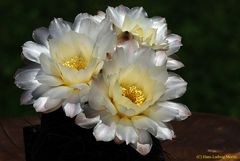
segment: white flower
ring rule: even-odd
[[[173,59],[171,55],[177,52],[182,45],[181,42],[181,37],[175,34],[168,34],[166,22],[164,18],[158,17],[148,18],[146,13],[142,7],[137,7],[129,9],[129,8],[122,5],[115,8],[109,6],[106,11],[106,17],[114,24],[113,28],[116,32],[118,36],[118,42],[120,43],[128,40],[135,39],[142,45],[149,46],[160,53],[164,52],[165,54],[169,56],[167,63],[168,69],[175,70],[180,68],[184,66],[183,64],[175,59]]]
[[[180,77],[175,74],[167,72],[166,65],[167,56],[164,54],[157,54],[149,48],[140,48],[137,42],[133,40],[124,43],[121,48],[117,48],[111,60],[105,63],[103,69],[103,73],[93,80],[89,96],[89,102],[90,108],[84,109],[84,114],[78,115],[76,119],[77,124],[84,127],[90,127],[95,126],[93,133],[97,140],[108,141],[114,140],[117,142],[125,142],[135,148],[140,154],[145,155],[151,150],[152,142],[150,134],[161,140],[170,139],[174,138],[174,131],[165,123],[174,120],[182,120],[187,118],[191,113],[185,105],[168,101],[179,97],[185,92],[187,83]]]
[[[49,29],[43,27],[38,29],[33,32],[33,39],[37,42],[28,41],[23,46],[23,56],[32,62],[32,65],[20,70],[16,73],[15,80],[16,85],[27,91],[22,95],[21,102],[23,104],[33,104],[34,108],[39,112],[50,112],[55,110],[62,106],[68,117],[73,117],[82,111],[81,104],[89,99],[87,96],[89,91],[92,78],[98,74],[102,67],[107,53],[114,51],[116,40],[116,35],[112,32],[110,23],[104,20],[104,15],[100,14],[96,16],[92,16],[87,14],[79,14],[75,19],[74,23],[67,22],[60,18],[54,19],[50,24]]]

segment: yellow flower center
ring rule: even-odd
[[[80,69],[84,69],[87,65],[87,64],[84,58],[83,58],[79,56],[74,56],[76,57],[71,57],[71,58],[64,61],[62,65],[69,68],[80,70]]]
[[[130,85],[132,86],[121,86],[122,94],[122,96],[124,96],[131,100],[134,103],[138,105],[139,105],[143,104],[146,99],[146,98],[144,94],[143,90],[142,90],[136,86],[134,85]]]

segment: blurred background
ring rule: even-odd
[[[150,17],[155,16],[165,17],[171,32],[182,36],[183,46],[178,53],[179,59],[185,64],[185,68],[176,71],[188,82],[188,89],[185,95],[177,101],[184,103],[194,112],[202,112],[211,113],[240,118],[240,21],[239,17],[240,1],[236,0],[210,0],[206,1],[198,0],[185,1],[173,0],[135,0],[109,1],[105,0],[99,1],[88,0],[84,1],[76,0],[60,0],[56,1],[42,0],[37,1],[1,0],[0,5],[1,20],[0,27],[0,91],[0,118],[7,117],[17,117],[25,115],[34,115],[36,114],[31,106],[21,106],[19,101],[22,91],[15,86],[13,77],[16,70],[24,66],[21,56],[21,47],[25,41],[32,40],[32,31],[37,28],[43,26],[47,27],[54,17],[61,17],[69,21],[73,21],[76,15],[81,12],[87,12],[95,15],[99,9],[104,11],[109,6],[115,6],[122,4],[130,7],[139,6],[143,6]]]

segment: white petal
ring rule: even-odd
[[[107,108],[107,110],[113,114],[116,114],[117,111],[116,110],[113,106],[113,104],[112,106],[110,101],[109,103],[108,97],[107,99],[105,95],[100,92],[99,93],[99,89],[95,90],[97,89],[91,88],[91,90],[89,94],[89,104],[91,107],[92,108],[96,110],[101,110],[105,108]]]
[[[105,13],[101,11],[99,11],[97,15],[93,16],[88,14],[89,13],[81,13],[77,15],[72,26],[73,30],[79,33],[83,33],[79,31],[83,31],[85,30],[81,28],[84,28],[84,25],[81,23],[86,20],[90,20],[95,23],[98,24],[105,18]],[[93,33],[85,32],[85,34],[91,34]],[[93,29],[92,32],[95,32]]]
[[[34,99],[38,99],[40,97],[46,92],[51,89],[51,87],[44,85],[39,85],[38,87],[33,90],[32,95]]]
[[[90,107],[96,110],[103,110],[105,107],[107,111],[108,111],[113,115],[115,115],[117,112],[116,108],[113,105],[109,97],[108,96],[108,91],[104,81],[103,80],[102,76],[98,77],[92,81],[91,89],[89,93],[89,103]]]
[[[181,37],[180,36],[175,34],[173,34],[169,35],[166,39],[167,40],[169,45],[169,49],[166,51],[167,55],[171,55],[175,53],[179,50],[182,45],[181,41]]]
[[[63,81],[60,79],[54,76],[43,74],[39,74],[41,75],[37,75],[36,78],[39,82],[48,86],[58,86],[63,84]]]
[[[171,73],[169,73],[169,76],[165,84],[166,88],[164,95],[160,98],[160,102],[161,101],[169,100],[181,97],[185,92],[186,91],[187,83],[188,82],[186,82],[179,76],[175,74]]]
[[[79,84],[74,84],[70,86],[72,87],[80,90],[84,90],[89,88],[89,85],[85,83],[81,83]]]
[[[60,86],[52,88],[42,95],[45,97],[48,97],[52,99],[61,99],[68,98],[72,92],[73,90],[73,89],[66,86]]]
[[[166,38],[167,34],[167,24],[165,22],[165,20],[160,22],[156,25],[157,24],[154,24],[157,29],[156,39],[157,47],[155,48],[162,50],[164,50],[168,48],[168,46]]]
[[[151,136],[147,131],[143,130],[137,130],[138,138],[138,142],[141,144],[150,144],[151,146],[152,142]]]
[[[171,139],[174,137],[174,134],[172,130],[167,127],[163,124],[162,123],[158,123],[154,121],[147,117],[143,116],[134,116],[132,119],[132,121],[134,125],[137,129],[147,130],[149,132],[157,138],[162,140]]]
[[[54,38],[62,36],[67,32],[71,31],[71,24],[69,22],[65,21],[61,18],[55,18],[51,23],[50,22],[49,31],[52,37]]]
[[[106,20],[103,20],[99,26],[99,30],[100,32],[97,37],[96,44],[94,47],[94,51],[93,52],[95,57],[102,59],[106,59],[107,53],[111,53],[115,51],[114,50],[116,46],[117,41],[116,39],[116,35],[111,29],[111,23]]]
[[[24,56],[25,57],[29,60],[33,62],[40,63],[40,55],[43,54],[49,55],[49,51],[45,46],[35,43],[31,41],[29,41],[25,43],[24,44],[22,48],[22,52]]]
[[[127,52],[129,55],[130,58],[131,56],[131,54],[134,55],[133,53],[135,53],[139,48],[139,44],[136,40],[132,39],[133,40],[126,41],[118,45],[118,47],[122,47],[126,53]]]
[[[99,29],[100,27],[98,22],[94,21],[93,18],[83,18],[85,19],[80,19],[82,20],[78,23],[80,23],[78,27],[79,28],[74,30],[77,32],[83,34],[87,34],[92,40],[96,40],[97,35],[98,37]]]
[[[137,139],[137,134],[131,122],[131,121],[126,118],[123,118],[118,122],[116,132],[116,136],[121,140],[126,141],[126,144],[132,143],[136,143]]]
[[[100,117],[98,116],[97,116],[93,118],[87,118],[84,113],[79,113],[76,118],[75,121],[76,124],[83,128],[85,128],[89,129],[93,127],[100,121]]]
[[[184,67],[184,64],[181,62],[172,58],[168,57],[167,64],[167,68],[171,70],[176,70],[181,68]]]
[[[157,132],[156,138],[157,138],[161,140],[165,140],[167,139],[172,140],[172,138],[175,138],[174,131],[173,132],[172,127],[167,125],[167,124],[159,122],[158,124],[159,128]]]
[[[91,56],[94,44],[94,41],[90,39],[87,33],[83,34],[81,33],[77,33],[73,31],[71,31],[64,34],[65,35],[58,39],[53,39],[49,40],[50,50],[52,59],[61,64],[63,62],[72,57],[79,56],[83,58],[87,61],[87,65],[89,63]]]
[[[132,147],[138,152],[142,155],[143,155],[143,156],[148,154],[151,150],[152,146],[151,144],[141,144],[138,142],[135,144],[131,144]]]
[[[75,17],[75,18],[74,22],[72,26],[73,30],[79,33],[79,32],[81,29],[81,27],[80,26],[82,21],[86,19],[88,19],[92,16],[86,13],[81,13],[79,14]]]
[[[119,5],[121,6],[115,8],[111,7],[108,7],[106,11],[106,17],[110,19],[114,24],[115,25],[119,27],[121,27],[124,21],[126,13],[128,12],[129,8],[126,7],[122,5]]]
[[[98,14],[92,17],[98,22],[101,22],[104,18],[105,20],[105,13],[102,11],[98,11]]]
[[[152,119],[158,122],[168,122],[172,120],[183,120],[187,118],[187,117],[191,115],[191,113],[189,109],[184,105],[183,104],[166,101],[167,102],[161,102],[157,103],[157,105],[150,108],[145,111],[144,114],[148,116]]]
[[[89,95],[90,87],[88,84],[82,83],[77,86],[75,86],[74,85],[72,86],[70,87],[73,87],[74,86],[74,88],[77,89],[81,90],[80,91],[76,93],[70,97],[69,97],[67,101],[70,102],[78,102],[83,103],[88,102],[89,98],[88,100]]]
[[[50,57],[43,54],[41,55],[40,56],[40,63],[43,70],[46,74],[52,75],[59,76],[59,71],[57,65]]]
[[[132,119],[133,125],[138,129],[146,130],[152,134],[152,135],[156,136],[157,134],[158,127],[157,123],[150,119],[144,116],[134,116]]]
[[[128,61],[126,53],[125,53],[123,48],[118,48],[117,46],[116,51],[113,56],[111,61],[106,61],[104,64],[103,69],[103,73],[107,73],[109,75],[115,74],[119,72],[120,68],[123,68],[129,64],[129,61]],[[129,59],[131,59],[130,56]]]
[[[155,62],[156,66],[160,66],[165,65],[167,60],[167,56],[166,56],[165,52],[159,51],[157,52],[156,53],[156,59],[155,57],[156,64]]]
[[[32,94],[32,90],[27,90],[29,91],[26,91],[22,94],[20,99],[21,105],[26,105],[33,104],[34,100]]]
[[[159,30],[160,26],[164,26],[166,22],[166,19],[162,17],[156,16],[157,17],[152,17],[151,19],[153,23],[153,27],[156,28],[158,28]]]
[[[105,110],[101,110],[103,111],[98,111],[98,113],[100,116],[101,120],[105,125],[110,126],[114,126],[111,124],[115,123],[118,123],[120,119],[118,115],[113,115],[107,111]]]
[[[132,8],[128,14],[129,16],[135,19],[142,18],[143,17],[147,17],[147,13],[146,12],[143,8],[144,7],[136,7]]]
[[[40,85],[38,81],[34,78],[36,78],[36,76],[40,70],[40,68],[32,68],[27,69],[21,69],[16,72],[15,78],[15,82],[16,86],[22,89],[27,90],[33,89],[37,87],[39,85]]]
[[[78,84],[86,82],[86,83],[90,82],[91,78],[92,78],[92,74],[94,69],[94,65],[90,66],[90,65],[86,68],[83,70],[72,69],[64,66],[60,64],[59,63],[59,68],[63,77],[64,81],[70,84]]]
[[[33,35],[32,36],[33,38],[36,42],[45,46],[48,48],[48,42],[49,34],[49,30],[47,28],[43,27],[39,28],[33,31]]]
[[[169,121],[174,119],[177,120],[183,120],[187,118],[187,117],[191,115],[191,113],[189,109],[188,110],[187,106],[183,105],[184,104],[176,103],[167,101],[165,102],[161,102],[157,103],[157,107],[158,106],[160,111],[162,115],[160,116],[159,117],[162,121],[163,119],[165,114],[165,121]],[[167,116],[171,117],[172,114],[172,118],[173,119],[168,120],[166,116]],[[162,119],[161,117],[162,116]]]
[[[100,117],[100,115],[99,111],[100,113],[100,111],[95,110],[91,108],[89,104],[83,104],[81,105],[84,112],[83,112],[85,116],[85,117],[90,118],[92,118],[99,117],[99,120],[100,118],[99,115]],[[101,120],[102,122],[102,119]]]
[[[78,33],[87,34],[92,40],[96,40],[96,39],[98,32],[99,24],[91,19],[85,19],[81,21],[80,27],[78,31]]]
[[[95,137],[97,141],[110,141],[114,139],[115,137],[116,127],[115,123],[111,123],[113,124],[110,126],[108,126],[103,123],[100,123],[96,125],[94,129],[93,134]]]
[[[81,109],[80,103],[66,103],[66,105],[64,105],[63,109],[64,109],[66,116],[73,118],[74,117],[81,112],[82,112],[82,107]]]
[[[111,62],[105,64],[107,69],[108,67],[110,71],[118,71],[122,68],[125,68],[125,66],[129,66],[133,64],[135,65],[137,70],[138,69],[143,70],[140,72],[143,73],[142,71],[146,71],[145,73],[158,80],[158,82],[160,82],[165,83],[167,79],[167,70],[165,64],[167,59],[165,55],[164,54],[156,53],[152,50],[149,48],[140,48],[136,51],[133,53],[128,53],[128,48],[130,52],[133,49],[129,49],[127,46],[124,48],[124,52],[120,50],[122,49],[121,48],[117,48],[113,58]],[[127,71],[131,71],[129,70],[124,70]],[[140,75],[137,73],[136,73],[136,74]]]
[[[34,102],[33,106],[37,112],[47,112],[45,113],[51,112],[58,109],[61,105],[61,100],[59,99],[51,99],[47,97],[41,97],[36,100]]]
[[[142,155],[146,155],[151,151],[152,145],[152,140],[150,135],[147,131],[141,130],[137,130],[138,138],[138,139],[137,143],[133,144],[131,144],[132,147]]]

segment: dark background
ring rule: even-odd
[[[22,91],[15,86],[13,76],[17,68],[23,67],[24,64],[21,58],[21,47],[24,42],[31,40],[32,31],[37,28],[43,26],[48,26],[51,20],[55,17],[61,17],[69,21],[73,21],[75,16],[81,12],[87,12],[94,14],[99,10],[105,11],[107,6],[115,6],[123,4],[129,7],[139,6],[143,6],[150,16],[161,16],[166,18],[168,24],[168,28],[174,33],[181,35],[183,39],[182,41],[184,45],[178,53],[180,60],[185,64],[185,68],[176,71],[189,83],[187,93],[178,101],[185,104],[194,112],[202,112],[213,113],[240,118],[240,17],[240,0],[193,0],[189,1],[177,0],[162,0],[156,1],[152,0],[112,1],[95,1],[91,0],[83,1],[77,0],[73,1],[69,0],[58,1],[42,0],[36,1],[0,0],[0,14],[1,18],[0,29],[0,94],[0,117],[13,117],[36,114],[31,106],[21,106],[19,101]]]

